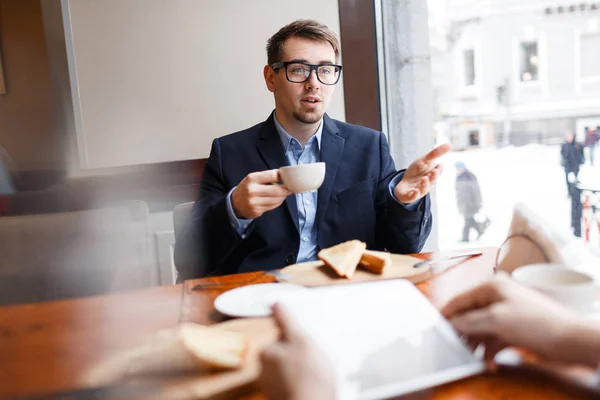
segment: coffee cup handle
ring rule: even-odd
[[[279,186],[286,189],[286,190],[290,191],[291,194],[293,194],[285,185],[283,182],[280,182],[276,183],[271,183],[271,185],[274,185]]]

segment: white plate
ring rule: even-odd
[[[271,315],[271,309],[272,305],[281,300],[290,293],[296,293],[310,290],[302,286],[285,283],[267,283],[241,287],[226,292],[217,297],[214,303],[215,308],[221,313],[227,315],[235,317],[263,317]]]

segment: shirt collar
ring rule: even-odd
[[[299,143],[299,142],[288,133],[284,129],[277,119],[276,113],[274,116],[274,120],[275,126],[280,138],[283,147],[286,152],[289,148],[291,142],[294,140]],[[320,124],[315,134],[308,140],[310,141],[314,137],[316,138],[317,146],[317,150],[320,151],[320,144],[323,128],[323,120],[322,118]]]

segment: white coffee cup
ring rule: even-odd
[[[288,188],[292,193],[296,194],[318,190],[324,181],[326,168],[324,162],[319,162],[317,163],[303,164],[295,166],[291,166],[281,167],[279,170],[280,176],[283,182],[284,186]]]
[[[535,289],[545,294],[561,304],[574,309],[580,312],[587,313],[592,311],[598,295],[599,287],[592,276],[557,264],[531,264],[515,269],[512,273],[512,278],[517,282]]]

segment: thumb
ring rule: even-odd
[[[272,308],[273,312],[273,316],[276,324],[280,331],[281,340],[286,341],[291,341],[298,337],[302,336],[302,330],[297,321],[292,315],[286,307],[279,303],[277,303]]]

